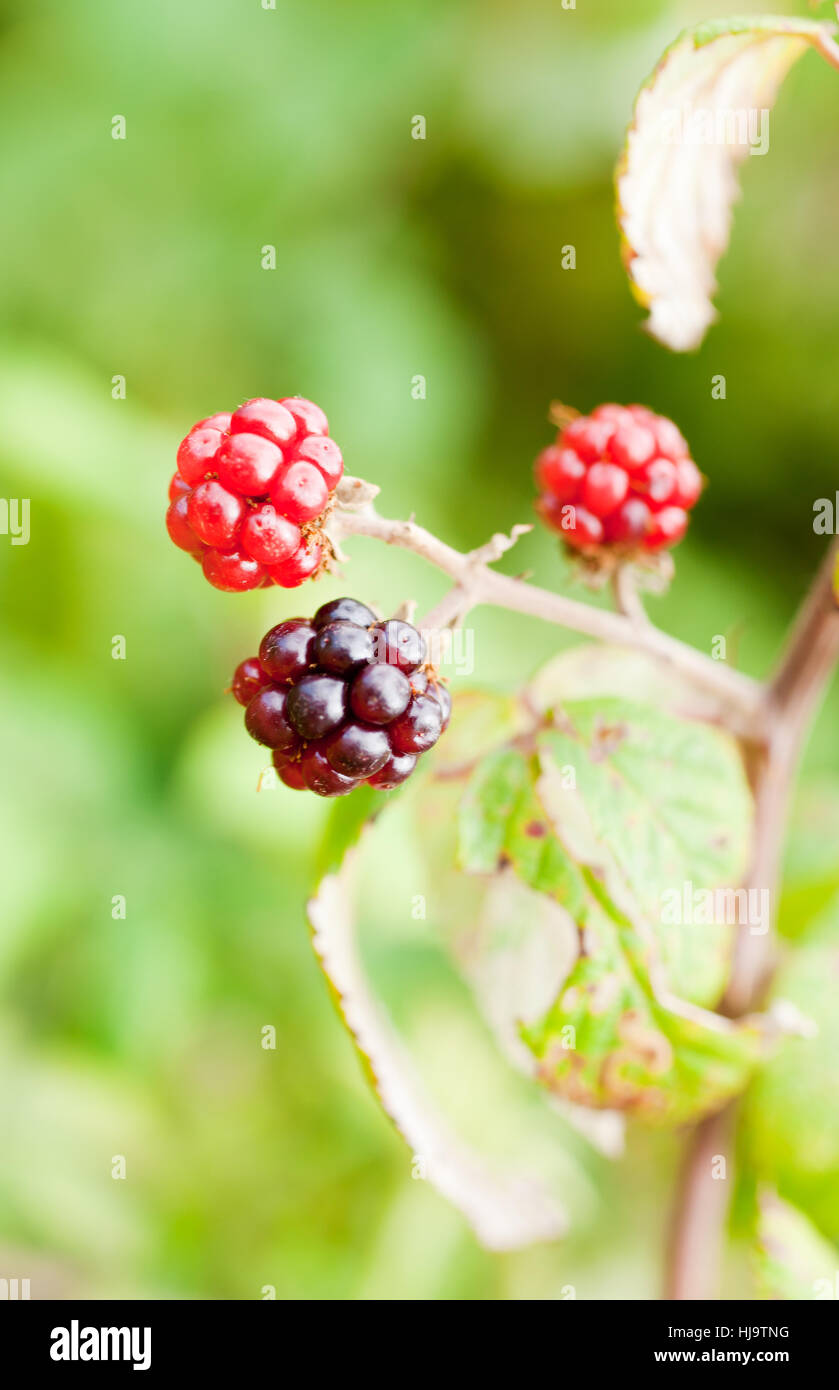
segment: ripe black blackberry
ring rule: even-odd
[[[352,598],[341,598],[322,605],[311,620],[296,618],[277,624],[263,638],[258,655],[242,662],[233,676],[232,693],[244,707],[247,732],[258,742],[271,749],[275,768],[286,786],[328,797],[345,795],[363,782],[379,789],[393,789],[411,776],[419,756],[433,746],[450,720],[451,697],[428,662],[423,636],[410,624],[396,618],[381,623],[370,609]]]

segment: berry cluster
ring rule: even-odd
[[[686,532],[688,513],[700,496],[704,481],[679,430],[671,421],[639,405],[625,407],[609,404],[596,408],[590,416],[576,418],[559,431],[556,443],[543,450],[535,462],[536,481],[541,494],[536,507],[545,522],[574,549],[589,552],[606,549],[625,554],[657,551],[676,544]]]
[[[411,624],[397,619],[379,622],[368,607],[349,597],[322,604],[311,620],[296,618],[276,624],[263,638],[258,655],[241,663],[233,676],[232,693],[245,708],[245,726],[255,740],[273,750],[273,762],[284,784],[294,789],[308,789],[323,797],[344,795],[363,782],[382,790],[396,787],[410,776],[420,754],[432,747],[448,724],[452,699],[427,662],[424,638]]]
[[[195,424],[178,449],[177,470],[170,483],[167,528],[173,543],[200,560],[206,579],[219,590],[238,592],[276,584],[286,588],[296,587],[320,568],[323,550],[321,522],[329,500],[343,473],[343,458],[337,445],[328,436],[328,418],[315,403],[298,397],[279,400],[251,399],[232,414],[217,414]]]

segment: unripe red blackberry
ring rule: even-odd
[[[295,588],[318,571],[322,557],[322,546],[314,531],[309,536],[304,535],[295,551],[286,559],[266,570],[266,581],[285,588]]]
[[[257,656],[242,662],[233,676],[232,693],[245,708],[245,727],[256,741],[271,749],[274,767],[286,786],[328,797],[343,795],[364,782],[383,791],[397,787],[411,775],[421,754],[431,748],[449,722],[452,698],[426,660],[426,646],[418,630],[402,620],[378,621],[372,611],[353,599],[341,598],[322,605],[311,619],[295,618],[279,623],[264,636]]]
[[[535,475],[540,494],[535,507],[546,524],[560,535],[567,546],[597,562],[604,562],[609,555],[624,560],[673,546],[685,535],[689,512],[700,496],[705,481],[692,459],[683,436],[672,422],[644,407],[609,404],[597,407],[589,417],[577,417],[560,429],[556,442],[542,451],[535,462]]]
[[[177,470],[170,483],[167,528],[174,543],[201,561],[205,577],[216,587],[233,593],[273,585],[292,589],[319,572],[325,552],[323,525],[330,501],[344,470],[340,448],[328,436],[328,419],[318,405],[295,396],[277,401],[256,397],[231,414],[219,413],[195,424],[178,449]]]
[[[170,538],[176,546],[199,559],[204,551],[202,545],[193,532],[188,520],[188,510],[189,494],[183,494],[172,500],[166,514],[166,525]]]

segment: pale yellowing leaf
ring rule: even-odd
[[[739,194],[738,166],[751,153],[767,153],[769,114],[785,75],[810,44],[836,64],[838,53],[829,24],[793,17],[751,16],[710,22],[684,32],[666,52],[638,96],[616,177],[618,220],[622,235],[624,261],[636,299],[649,310],[648,331],[662,343],[679,352],[698,347],[714,317],[715,269],[729,242],[733,205]]]

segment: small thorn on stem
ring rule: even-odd
[[[372,503],[380,491],[379,487],[362,479],[345,474],[341,479],[335,490],[335,500],[340,507],[362,507]]]

